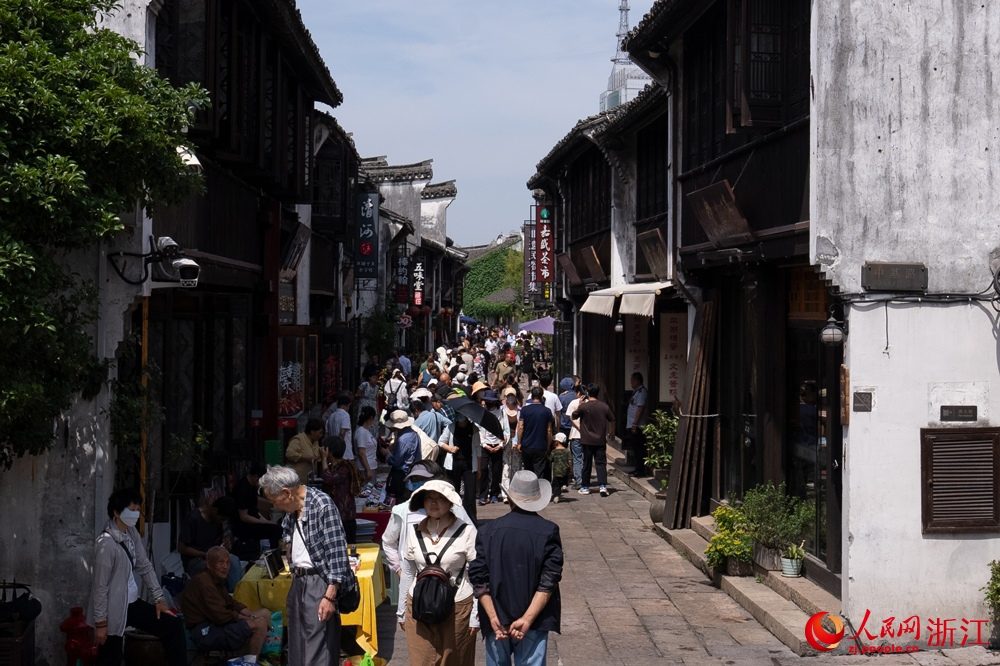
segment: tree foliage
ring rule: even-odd
[[[523,254],[510,248],[505,248],[485,254],[470,265],[471,267],[465,279],[465,303],[462,308],[465,314],[474,317],[509,316],[519,307],[523,280]],[[495,303],[484,300],[487,296],[509,287],[515,291],[515,297],[512,303]]]
[[[197,186],[197,176],[185,168],[177,151],[192,110],[205,104],[208,96],[194,85],[177,90],[141,62],[138,45],[99,25],[98,17],[114,10],[114,0],[0,0],[0,337],[4,345],[0,360],[0,465],[9,466],[15,456],[45,451],[52,440],[52,421],[84,388],[95,394],[105,373],[94,357],[89,329],[96,314],[96,287],[66,268],[68,253],[90,247],[121,230],[120,212],[174,201]]]

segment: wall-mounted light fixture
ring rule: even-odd
[[[122,280],[129,284],[140,285],[151,277],[151,266],[155,269],[154,279],[159,281],[176,282],[182,287],[193,288],[197,286],[200,273],[200,264],[186,256],[180,245],[170,237],[165,236],[154,239],[151,235],[150,240],[151,251],[146,253],[119,252],[108,255],[109,262]],[[131,278],[126,275],[127,256],[142,260],[142,271],[138,278]]]
[[[842,345],[847,334],[847,323],[836,320],[832,313],[820,333],[820,339],[822,343],[831,346]]]
[[[615,333],[623,333],[624,329],[624,325],[621,316],[619,316],[614,326]]]

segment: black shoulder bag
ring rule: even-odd
[[[355,573],[348,560],[346,573],[337,587],[337,611],[342,614],[348,614],[357,610],[360,605],[361,598],[359,584]],[[295,522],[295,527],[299,533],[303,543],[308,550],[307,543],[298,521],[296,517]]]

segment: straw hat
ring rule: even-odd
[[[485,382],[481,381],[476,381],[472,386],[470,392],[474,394],[481,390],[490,388]]]
[[[550,482],[539,478],[532,472],[523,470],[515,473],[504,490],[510,501],[515,505],[525,511],[537,512],[546,507],[551,499],[552,495],[552,490]]]
[[[389,428],[398,430],[413,426],[414,422],[412,418],[403,410],[394,410],[388,415],[386,424]]]

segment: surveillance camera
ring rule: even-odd
[[[200,273],[200,265],[192,259],[184,257],[175,259],[170,264],[179,277],[180,285],[183,287],[193,288],[197,286]]]
[[[166,236],[158,238],[156,242],[156,250],[165,257],[170,258],[179,256],[181,249],[180,245],[170,237]]]

